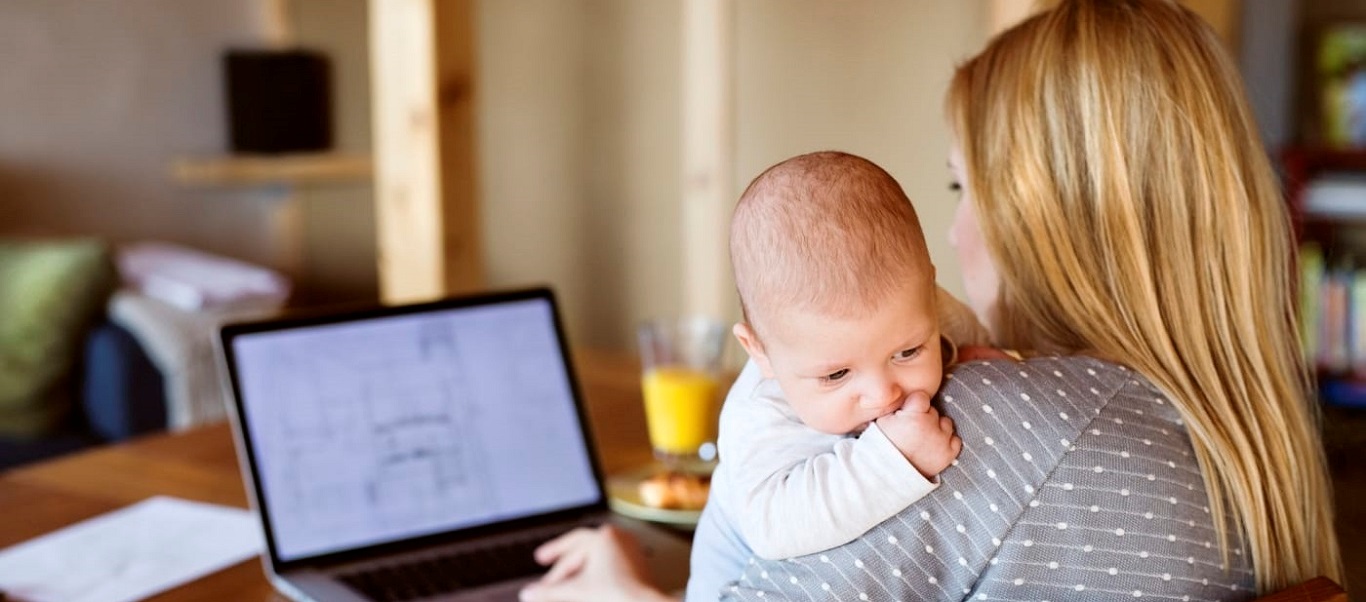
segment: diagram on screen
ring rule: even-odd
[[[453,516],[477,516],[492,513],[494,501],[479,483],[488,482],[487,464],[471,425],[478,423],[478,408],[461,354],[468,353],[448,323],[436,319],[412,323],[408,328],[368,332],[342,332],[328,338],[325,352],[301,346],[278,349],[269,363],[272,402],[264,409],[276,415],[259,423],[274,431],[260,441],[262,456],[275,459],[277,466],[263,466],[277,523],[296,526],[304,537],[330,529],[373,533],[417,529],[446,522]]]

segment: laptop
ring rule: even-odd
[[[690,546],[679,535],[608,512],[605,490],[551,290],[535,289],[325,315],[226,325],[218,338],[234,403],[233,422],[240,464],[266,540],[265,571],[277,590],[296,600],[331,601],[429,600],[515,600],[517,591],[545,571],[530,556],[536,545],[578,526],[614,523],[639,535],[654,574],[666,591],[684,586]]]

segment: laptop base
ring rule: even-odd
[[[643,550],[650,573],[662,591],[682,590],[686,585],[691,547],[684,534],[637,520],[607,513],[591,523],[609,523],[635,535]],[[272,576],[270,580],[282,594],[298,602],[377,602],[377,598],[367,596],[346,585],[339,577],[378,562],[354,564],[322,570],[307,570]],[[429,601],[472,602],[516,602],[521,588],[535,581],[538,576],[530,576],[440,595],[406,599]],[[418,551],[411,555],[414,560],[448,551],[453,546],[442,546],[435,549]],[[502,536],[488,537],[488,544],[495,544]],[[476,546],[483,542],[466,542],[459,547]],[[395,558],[382,561],[387,564],[394,564]]]

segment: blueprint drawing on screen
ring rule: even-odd
[[[593,502],[597,493],[548,304],[535,300],[502,306],[483,307],[271,333],[238,338],[239,374],[265,495],[283,559],[302,557]]]

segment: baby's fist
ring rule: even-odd
[[[961,439],[956,435],[952,419],[941,415],[930,403],[923,392],[915,392],[900,409],[876,420],[877,425],[908,461],[927,479],[932,479],[949,466],[961,451]]]

